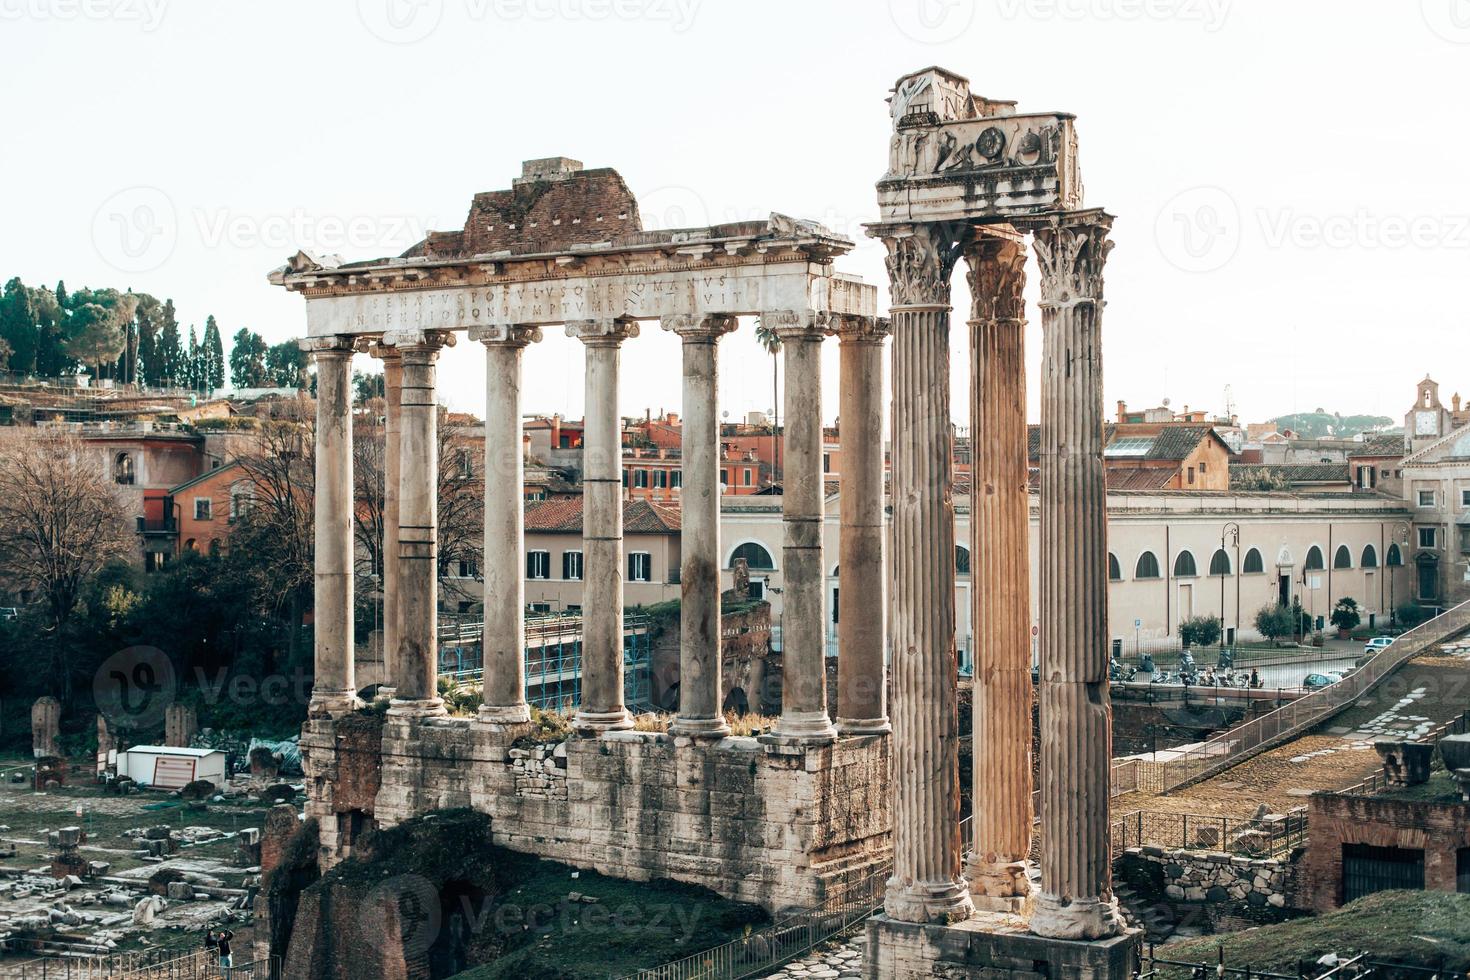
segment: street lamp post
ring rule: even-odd
[[[1231,540],[1234,546],[1235,560],[1233,567],[1236,584],[1234,642],[1239,643],[1240,617],[1240,540],[1241,528],[1238,522],[1231,521],[1223,526],[1221,538],[1221,551],[1224,551],[1227,538]],[[1225,575],[1221,575],[1221,629],[1220,646],[1223,654],[1225,642],[1223,626],[1225,619]]]

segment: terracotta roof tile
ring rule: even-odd
[[[584,498],[579,497],[547,500],[527,506],[525,513],[525,530],[532,532],[565,533],[582,533]],[[646,500],[625,501],[623,511],[624,533],[647,534],[676,534],[680,528],[680,511],[678,505]]]

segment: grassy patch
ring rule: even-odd
[[[1330,952],[1345,957],[1367,951],[1371,958],[1457,972],[1470,971],[1470,896],[1450,893],[1393,891],[1371,895],[1322,916],[1174,944],[1161,948],[1159,954],[1171,960],[1215,963],[1217,947],[1224,946],[1226,965],[1293,974],[1301,961],[1313,961]]]

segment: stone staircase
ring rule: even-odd
[[[1144,898],[1133,886],[1119,881],[1114,888],[1114,893],[1129,925],[1144,930],[1146,943],[1164,943],[1189,931],[1189,927],[1182,927],[1175,908],[1170,903]]]

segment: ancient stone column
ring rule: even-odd
[[[670,729],[672,734],[698,738],[721,738],[731,733],[722,713],[720,566],[720,436],[717,403],[717,351],[719,338],[737,327],[736,317],[716,314],[665,316],[661,325],[681,337],[683,362],[682,481],[681,500],[681,612],[679,712]]]
[[[192,706],[175,701],[165,709],[165,745],[172,747],[189,747],[198,730],[197,712]]]
[[[949,392],[949,281],[958,250],[942,225],[888,226],[877,231],[885,243],[892,300],[892,531],[890,621],[894,698],[892,707],[894,784],[894,871],[885,896],[885,912],[894,919],[912,922],[953,922],[969,918],[973,908],[961,866],[955,618],[954,517],[952,499],[952,429]]]
[[[1032,932],[1052,938],[1094,940],[1119,933],[1122,924],[1112,897],[1109,811],[1111,738],[1108,666],[1106,507],[1103,449],[1104,429],[1100,316],[1103,303],[1103,267],[1112,243],[1107,238],[1112,218],[1099,211],[1065,213],[1034,229],[1039,271],[1043,333],[1040,466],[1041,470],[1039,576],[1042,884],[1031,921]]]
[[[396,660],[399,638],[397,607],[388,597],[396,595],[399,557],[399,506],[402,361],[398,351],[391,347],[376,344],[373,355],[383,361],[384,379],[383,533],[381,546],[382,642],[385,677],[377,696],[390,699],[394,694],[397,673]]]
[[[840,438],[842,451],[840,509],[839,572],[840,617],[838,624],[838,704],[836,728],[841,735],[871,735],[891,731],[887,715],[884,652],[885,609],[883,552],[885,535],[882,394],[884,342],[890,330],[887,318],[836,315],[829,323],[829,330],[840,339]]]
[[[826,643],[822,536],[824,516],[824,487],[822,470],[821,371],[822,326],[809,311],[763,311],[761,320],[781,339],[786,377],[783,405],[785,414],[782,510],[783,514],[782,713],[770,740],[792,745],[818,744],[835,740],[836,734],[826,707]]]
[[[521,421],[521,372],[524,347],[541,339],[541,331],[534,327],[499,325],[485,328],[470,328],[470,338],[484,343],[486,354],[486,390],[483,583],[484,588],[483,701],[478,713],[478,721],[492,725],[516,724],[530,721],[525,682],[524,492],[524,458]]]
[[[354,484],[353,473],[351,363],[354,347],[351,337],[319,337],[301,342],[316,364],[317,416],[315,433],[314,686],[308,711],[313,717],[336,716],[351,711],[356,702],[354,653],[353,528]]]
[[[436,393],[436,363],[440,349],[454,338],[447,332],[422,332],[397,340],[402,365],[399,502],[400,514],[397,612],[399,635],[394,696],[388,712],[390,716],[414,718],[444,715],[446,711],[437,691],[437,632],[438,412]]]
[[[619,406],[620,347],[624,340],[638,335],[638,323],[629,319],[607,318],[567,322],[566,334],[585,343],[584,498],[583,518],[584,560],[583,637],[581,702],[572,728],[583,737],[596,737],[606,731],[630,728],[633,724],[624,702],[623,592],[624,574],[621,421]]]
[[[973,739],[973,836],[965,870],[975,905],[992,910],[1015,910],[1031,889],[1025,871],[1032,827],[1032,699],[1029,594],[1029,499],[1024,347],[1025,244],[1002,238],[981,238],[966,253],[973,310],[970,326],[972,467],[970,539],[974,638]]]
[[[59,700],[50,696],[44,696],[33,702],[31,714],[33,741],[33,757],[37,759],[59,757],[61,753],[58,744],[60,712],[61,708]]]

